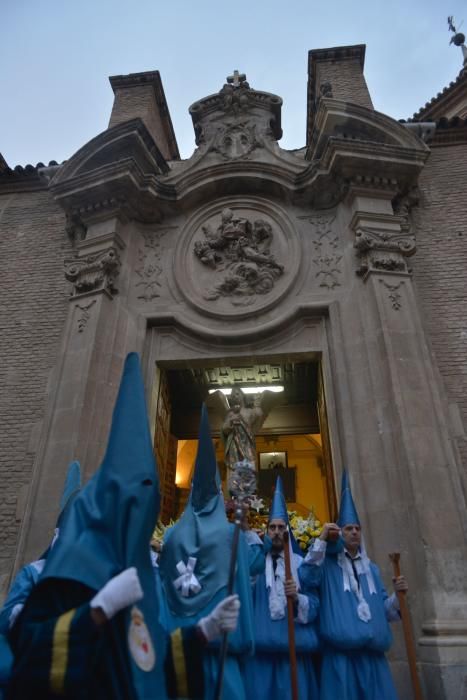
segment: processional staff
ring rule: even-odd
[[[415,700],[423,700],[423,696],[418,675],[416,660],[416,654],[411,622],[410,615],[407,604],[405,591],[397,591],[397,595],[399,604],[405,640],[406,650],[414,696]],[[400,553],[396,552],[388,555],[393,565],[394,575],[397,578],[401,576],[400,565]]]
[[[297,660],[296,657],[295,634],[294,611],[294,604],[291,597],[287,596],[288,630],[289,653],[290,665],[290,676],[291,682],[292,700],[298,700]],[[289,531],[285,530],[283,538],[285,573],[285,577],[287,581],[292,578],[289,545]]]
[[[229,490],[236,502],[234,528],[230,561],[229,568],[229,575],[227,589],[227,597],[233,594],[237,562],[238,548],[240,535],[241,525],[244,515],[244,510],[247,499],[254,495],[256,488],[256,469],[253,463],[244,460],[235,464],[231,472],[229,479]],[[225,663],[228,647],[228,633],[224,632],[222,638],[219,657],[219,665],[214,696],[215,700],[221,700],[222,694],[224,671]]]

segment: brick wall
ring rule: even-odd
[[[69,285],[63,276],[63,259],[70,251],[70,243],[65,232],[65,218],[47,191],[19,193],[0,195],[0,461],[0,598],[5,591],[16,549],[23,507],[30,479],[46,401],[47,384],[50,371],[57,359],[61,334],[67,313]]]
[[[172,156],[163,127],[159,111],[154,94],[154,89],[152,85],[142,85],[137,87],[120,88],[116,90],[115,99],[109,123],[109,128],[121,123],[137,117],[141,118],[154,140],[159,149],[166,160],[170,160]]]
[[[347,60],[343,61],[321,61],[317,67],[317,81],[316,89],[318,95],[321,84],[327,81],[331,82],[333,97],[337,99],[342,100],[365,107],[373,110],[373,106],[368,88],[362,70],[359,60]]]
[[[467,143],[434,148],[420,179],[421,197],[420,205],[411,210],[417,238],[417,252],[413,259],[414,279],[421,306],[425,328],[431,341],[431,346],[447,392],[449,403],[457,405],[467,436]],[[462,425],[456,427],[454,421],[453,425],[463,464],[467,469],[467,437],[462,435]]]

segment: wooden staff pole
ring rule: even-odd
[[[411,678],[413,693],[415,700],[423,700],[423,697],[417,670],[415,645],[413,635],[410,614],[407,604],[405,591],[397,591],[397,595],[398,599],[404,634],[407,656]],[[397,577],[401,576],[400,565],[400,553],[395,552],[388,555],[393,565],[394,576]]]
[[[289,653],[290,667],[290,673],[292,696],[292,700],[298,700],[297,662],[296,657],[294,615],[294,604],[292,598],[287,596],[288,630]],[[289,544],[289,534],[287,530],[283,534],[284,552],[285,574],[286,580],[292,579]]]
[[[242,503],[237,504],[235,519],[235,524],[232,543],[227,591],[227,596],[233,595],[234,590],[234,586],[238,551],[242,514],[243,516]],[[214,695],[215,700],[221,700],[223,686],[224,670],[228,647],[228,632],[223,632],[220,649],[218,670]]]

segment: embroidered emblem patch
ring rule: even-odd
[[[131,610],[131,622],[129,627],[128,638],[129,649],[132,657],[138,667],[142,670],[148,672],[154,668],[156,657],[153,645],[150,636],[149,631],[145,623],[142,611],[134,605]]]

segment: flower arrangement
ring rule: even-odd
[[[309,514],[306,518],[298,514],[297,511],[288,511],[290,526],[293,534],[301,550],[306,552],[313,542],[320,535],[322,528],[322,524],[315,515],[312,507]],[[266,533],[269,517],[269,506],[265,504],[263,499],[255,496],[249,500],[246,516],[248,520],[248,525],[250,529]],[[166,525],[159,521],[153,534],[153,541],[162,542],[167,530],[174,525],[176,521],[172,520]],[[226,503],[226,512],[229,520],[233,520],[235,508],[235,502],[229,499]]]

